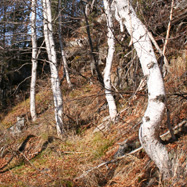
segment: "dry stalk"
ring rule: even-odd
[[[163,54],[165,57],[165,53],[168,42],[169,35],[171,27],[171,23],[173,14],[174,0],[172,0],[171,5],[170,16],[167,30],[165,42],[163,48]],[[165,64],[167,68],[169,65],[169,64]]]

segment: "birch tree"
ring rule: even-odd
[[[51,73],[51,83],[53,94],[54,103],[55,111],[55,118],[56,122],[57,134],[60,136],[62,134],[63,130],[63,122],[62,118],[63,112],[63,104],[61,91],[60,87],[60,83],[58,74],[57,65],[57,61],[55,47],[53,36],[52,19],[51,9],[51,5],[50,0],[43,0],[43,14],[44,20],[43,18],[44,37],[46,46],[46,50],[47,50],[50,67]]]
[[[147,30],[143,24],[137,17],[135,12],[128,0],[114,0],[113,4],[117,12],[118,18],[117,18],[120,22],[126,26],[127,30],[131,36],[131,42],[134,46],[137,52],[142,68],[144,75],[147,79],[148,93],[148,105],[142,120],[143,121],[140,128],[139,133],[140,142],[148,155],[156,164],[162,174],[166,178],[171,175],[171,165],[166,147],[160,142],[159,131],[159,125],[162,118],[165,106],[165,92],[164,85],[161,73],[154,53],[152,45],[149,38]]]
[[[104,79],[105,93],[109,108],[109,112],[111,120],[114,121],[117,115],[117,110],[114,98],[111,91],[111,79],[110,74],[111,76],[111,70],[113,58],[113,56],[115,49],[115,42],[114,38],[113,29],[112,15],[110,6],[108,0],[103,0],[107,21],[108,33],[107,37],[108,39],[108,54],[106,60],[106,64],[104,72]]]
[[[37,67],[37,45],[36,28],[36,0],[32,0],[31,11],[31,29],[32,47],[32,68],[31,77],[30,94],[30,111],[32,120],[35,121],[37,117],[36,113],[35,100],[35,95],[36,91],[35,89],[36,85]]]
[[[59,0],[58,3],[59,20],[59,27],[58,32],[60,45],[62,58],[63,60],[64,73],[66,77],[67,82],[70,88],[71,86],[72,88],[72,83],[71,83],[69,75],[67,62],[64,49],[62,41],[62,29],[61,25],[62,21],[61,8],[61,0]]]

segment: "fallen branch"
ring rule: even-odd
[[[173,128],[172,127],[173,131],[181,127],[185,124],[187,123],[187,120],[184,120],[181,122]],[[168,131],[160,136],[161,137],[163,137],[169,134],[170,134],[170,130],[168,130]]]
[[[117,162],[117,161],[122,159],[139,151],[142,149],[142,146],[132,151],[131,152],[124,155],[116,158],[109,161],[104,162],[86,171],[80,176],[75,179],[75,180],[79,180],[79,179],[84,177],[89,173],[94,170],[99,168],[105,165],[107,165],[111,163]]]
[[[141,147],[138,148],[122,156],[116,158],[109,161],[104,162],[86,171],[81,175],[80,176],[75,178],[75,180],[78,180],[84,177],[94,170],[100,168],[105,165],[107,165],[111,163],[114,163],[130,155],[134,154],[143,149],[142,145]],[[173,130],[177,130],[176,129],[181,127],[185,124],[187,123],[187,120],[183,120],[183,121],[174,127]],[[167,132],[159,136],[162,137],[163,137],[171,133],[170,132],[169,129]]]

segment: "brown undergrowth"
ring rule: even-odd
[[[96,80],[92,80],[92,84],[81,77],[71,77],[74,85],[74,89],[69,89],[65,82],[62,85],[62,89],[64,104],[64,135],[60,138],[56,136],[56,132],[53,109],[53,103],[49,87],[42,88],[37,95],[38,120],[32,124],[29,114],[29,99],[19,104],[3,118],[1,129],[1,139],[0,143],[1,147],[0,168],[0,186],[66,186],[68,187],[73,186],[90,187],[99,186],[130,187],[137,186],[141,187],[148,186],[185,186],[187,179],[187,130],[185,125],[175,130],[177,141],[170,141],[170,136],[164,139],[167,147],[173,160],[174,173],[174,177],[168,180],[162,181],[161,177],[157,168],[142,149],[132,154],[129,154],[120,159],[115,160],[115,155],[122,142],[126,142],[127,148],[124,154],[127,154],[140,146],[138,139],[138,131],[147,102],[146,89],[140,93],[137,93],[137,98],[132,98],[130,94],[122,93],[123,98],[118,99],[119,116],[118,120],[115,124],[103,119],[108,115],[108,107],[102,108],[106,104],[103,89]],[[186,119],[187,114],[186,87],[186,56],[184,57],[178,57],[172,61],[170,71],[165,78],[165,83],[168,102],[168,107],[170,111],[171,124],[175,126]],[[15,123],[16,116],[27,116],[27,124],[20,136],[14,137],[10,135],[6,128]],[[163,120],[160,126],[162,133],[167,132],[167,119],[165,114]],[[94,129],[102,123],[108,127],[93,134]],[[106,162],[107,164],[99,165]]]

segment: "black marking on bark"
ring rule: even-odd
[[[166,100],[165,95],[159,95],[157,96],[156,96],[155,100],[156,102],[160,102],[165,103],[165,98]]]
[[[145,36],[143,35],[139,37],[139,40]]]
[[[153,50],[149,50],[150,54],[152,51]]]
[[[128,14],[129,16],[132,12],[130,9]]]
[[[122,21],[123,23],[127,21],[126,20],[125,18],[122,18]]]
[[[146,122],[150,121],[150,117],[149,116],[145,116],[145,120]]]
[[[142,127],[140,126],[139,132],[139,136],[142,137]]]
[[[127,7],[127,5],[126,5],[123,7],[124,11]]]
[[[154,67],[155,63],[153,62],[149,62],[151,63],[147,64],[148,69],[150,69]]]

